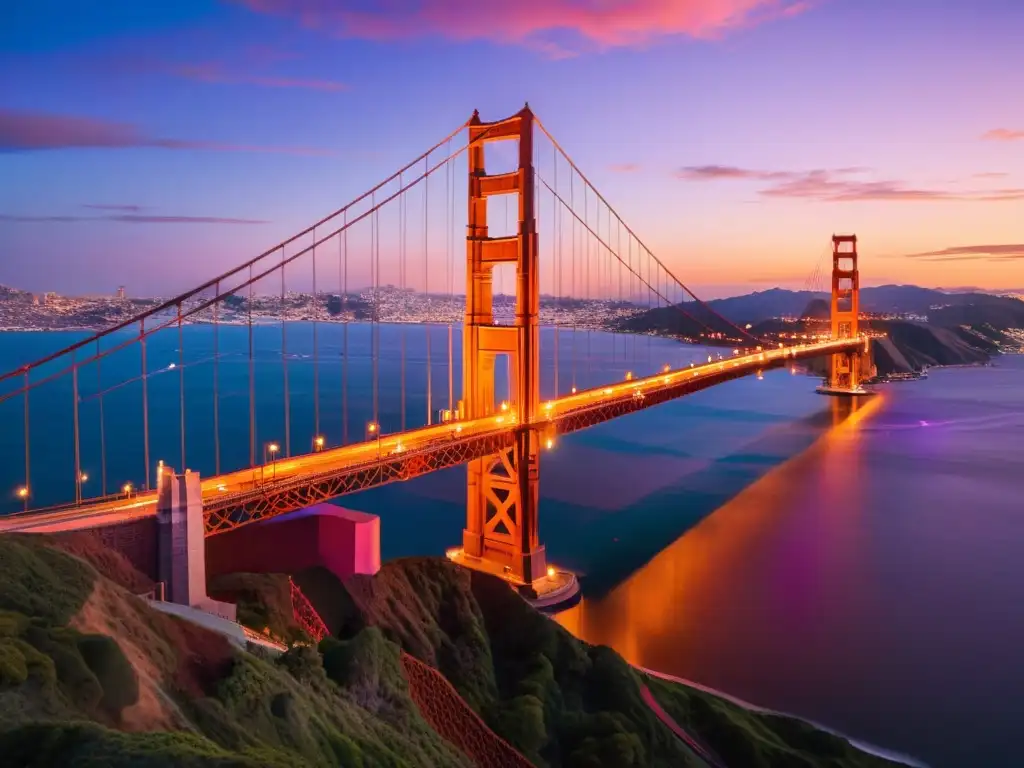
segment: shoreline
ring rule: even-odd
[[[802,721],[817,729],[843,739],[860,751],[914,768],[931,768],[928,764],[914,757],[859,740],[813,720],[786,712],[771,709],[754,704],[727,693],[696,682],[633,664],[633,668],[652,677],[681,685],[715,696],[754,713],[780,716]]]

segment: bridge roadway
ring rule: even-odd
[[[278,460],[265,465],[207,478],[201,481],[207,536],[222,532],[239,525],[297,509],[316,502],[457,465],[514,445],[516,431],[520,428],[513,412],[500,411],[482,418],[443,423],[318,452]],[[541,432],[542,446],[557,435],[568,433],[727,381],[798,360],[854,350],[868,342],[863,337],[790,346],[727,356],[723,359],[573,393],[542,404],[536,426]],[[13,514],[0,518],[0,532],[52,532],[110,525],[156,514],[156,490],[131,495],[88,500],[83,503]]]

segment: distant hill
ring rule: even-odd
[[[861,309],[866,312],[884,314],[915,314],[928,317],[931,323],[948,327],[962,325],[990,325],[999,330],[1024,327],[1024,301],[985,293],[952,293],[909,285],[887,285],[861,289]],[[756,324],[772,318],[799,318],[805,316],[812,302],[829,301],[830,295],[825,292],[797,291],[774,288],[768,290],[706,302],[710,308],[739,325]],[[653,329],[661,323],[665,331],[671,312],[662,307],[640,315],[630,321],[629,330]],[[706,320],[714,316],[696,305],[684,304],[682,307],[699,319]],[[815,303],[812,317],[820,316],[820,305]]]

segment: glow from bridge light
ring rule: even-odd
[[[627,371],[625,375],[625,380],[629,381],[633,379],[633,374],[631,371]]]
[[[497,418],[496,416],[496,423],[500,423],[498,424],[504,423],[506,417],[502,416],[498,416]]]
[[[80,474],[79,481],[83,483],[87,481],[89,476],[88,475],[88,474],[84,472]]]
[[[712,355],[708,355],[707,362],[710,363],[712,362]]]
[[[29,494],[29,490],[27,486],[23,486],[18,488],[16,493],[18,497],[23,499],[27,498]]]
[[[739,349],[734,349],[733,352],[734,355],[739,355],[740,351]]]
[[[546,449],[551,450],[554,446],[554,442],[553,438],[548,438],[546,439],[545,444]]]
[[[612,388],[608,387],[603,390],[603,394],[607,395],[611,395],[613,391]]]
[[[574,385],[571,389],[571,394],[575,394],[577,393],[577,389]]]
[[[548,578],[554,578],[556,574],[556,571],[554,567],[548,565],[547,570],[547,574]]]
[[[216,485],[216,489],[221,492],[226,492],[227,490],[227,486],[223,484]]]
[[[402,445],[400,441],[395,445],[394,451],[396,453],[400,453],[404,451],[404,447]]]
[[[131,492],[133,487],[131,483],[130,482],[125,484],[122,488],[122,492],[126,494],[132,493]]]
[[[272,455],[280,450],[279,445],[275,443],[270,443],[267,448]]]
[[[317,448],[323,448],[325,443],[325,438],[322,436],[317,436],[314,441]]]
[[[668,373],[671,371],[671,367],[668,363],[663,366],[663,371],[664,373]]]
[[[502,401],[500,407],[502,411],[508,411],[509,409],[509,405],[507,401]]]
[[[367,425],[367,432],[371,434],[377,433],[379,429],[379,425],[375,422],[369,422]]]
[[[457,434],[462,432],[463,428],[461,424],[460,425],[456,425],[454,432]]]
[[[670,376],[666,376],[662,379],[665,384],[669,384],[671,380],[671,378]]]

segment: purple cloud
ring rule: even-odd
[[[758,192],[763,196],[771,198],[806,199],[827,202],[896,201],[966,201],[987,202],[1024,200],[1024,189],[1010,188],[985,191],[952,191],[940,189],[916,188],[895,180],[864,180],[849,177],[863,174],[870,169],[858,167],[801,171],[758,170],[723,165],[686,166],[676,171],[675,177],[687,181],[745,180],[766,182],[766,186]]]
[[[143,210],[143,206],[123,204],[83,204],[81,207],[94,210],[115,211],[132,212],[137,213]]]
[[[306,155],[331,155],[332,151],[301,147],[274,147],[150,137],[131,124],[112,122],[85,117],[0,109],[0,151],[24,151],[78,148],[154,148],[182,150],[228,151]]]
[[[220,64],[214,63],[197,64],[172,67],[171,71],[178,76],[207,83],[253,85],[272,88],[292,88],[336,92],[348,90],[349,86],[344,83],[332,80],[245,74],[228,72]]]

